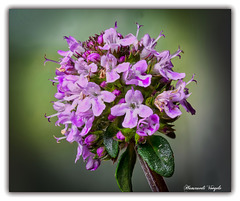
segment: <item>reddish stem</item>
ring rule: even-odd
[[[138,153],[136,149],[136,152],[138,156],[140,163],[140,164],[142,168],[146,178],[150,187],[153,192],[169,192],[168,188],[162,176],[151,170],[147,164]]]

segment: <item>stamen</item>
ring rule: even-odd
[[[79,99],[79,100],[83,100],[86,96],[83,92],[80,92]]]
[[[53,84],[58,83],[60,82],[55,80],[49,79],[47,80],[51,81],[53,86],[56,86]]]
[[[106,69],[101,69],[100,72],[99,78],[101,79],[106,77]]]
[[[53,135],[53,136],[57,141],[57,143],[61,143],[59,141],[63,139],[66,139],[66,136],[58,138]]]
[[[61,68],[55,68],[60,72],[65,72],[66,70],[66,69],[59,67]]]
[[[169,57],[171,58],[171,59],[177,56],[180,58],[178,59],[181,59],[181,55],[179,55],[181,52],[184,53],[180,48],[180,46],[179,46],[177,51]]]
[[[165,104],[157,99],[155,99],[154,103],[155,105],[159,110],[161,113],[163,110],[162,108],[164,105]]]
[[[44,60],[45,58],[44,64],[45,66],[45,63],[49,61],[52,62],[59,64],[61,64],[59,62],[49,59],[46,58],[46,54],[45,53]]]
[[[165,37],[165,35],[161,33],[164,31],[161,31],[159,35],[152,43],[152,45],[156,43],[162,36]]]
[[[176,92],[181,91],[182,87],[180,85],[180,89],[176,89],[172,91],[173,94],[178,93]]]
[[[137,39],[140,27],[144,26],[143,25],[139,25],[136,21],[137,27],[136,37]]]
[[[197,85],[197,81],[193,79],[195,75],[194,73],[192,77],[186,84],[187,86],[190,82],[194,81]]]
[[[45,112],[44,117],[48,119],[49,122],[51,122],[50,119],[51,118],[60,114],[61,113],[58,113],[48,116],[47,117]]]
[[[44,117],[48,119],[48,122],[51,122],[49,117],[45,115],[47,114],[45,112]]]
[[[66,133],[66,129],[62,129],[61,132],[62,136],[63,135]]]

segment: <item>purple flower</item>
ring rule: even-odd
[[[116,138],[122,141],[126,140],[125,139],[125,136],[123,135],[121,131],[120,131],[116,134]]]
[[[87,170],[93,171],[97,169],[100,165],[100,163],[101,163],[99,159],[93,159],[94,155],[94,154],[90,152],[88,147],[87,145],[83,145],[79,142],[78,141],[78,146],[77,153],[75,161],[75,163],[79,160],[82,155],[84,161],[87,160],[86,167]]]
[[[101,162],[99,159],[93,159],[93,158],[92,154],[91,156],[89,156],[86,166],[86,169],[92,171],[94,171],[100,166]]]
[[[185,73],[180,73],[174,72],[171,70],[173,66],[171,59],[177,56],[181,57],[180,56],[179,54],[183,51],[179,49],[172,55],[171,56],[169,51],[164,51],[160,53],[157,53],[156,56],[159,61],[159,62],[154,65],[153,72],[154,74],[158,74],[162,75],[165,79],[170,80],[168,79],[177,80],[184,78],[185,77]]]
[[[151,83],[151,79],[152,75],[144,73],[146,71],[148,66],[146,60],[140,60],[125,72],[123,74],[123,78],[127,85],[129,85],[133,84],[137,86],[148,87]]]
[[[141,25],[137,23],[137,31],[135,35],[131,33],[124,36],[117,32],[117,21],[114,28],[110,28],[99,34],[89,37],[89,39],[83,42],[78,41],[73,36],[64,37],[68,45],[68,51],[59,50],[58,52],[61,56],[60,61],[54,61],[45,57],[45,63],[49,61],[53,62],[59,65],[56,69],[56,76],[52,82],[53,85],[57,85],[57,92],[54,97],[58,100],[52,103],[56,113],[49,116],[45,116],[49,122],[52,117],[57,117],[56,126],[64,126],[61,130],[62,137],[54,137],[58,143],[63,139],[71,143],[75,142],[78,144],[75,162],[81,157],[86,163],[86,169],[92,171],[96,170],[100,165],[101,161],[107,158],[112,158],[106,150],[104,139],[106,125],[110,122],[117,125],[122,124],[122,127],[117,130],[113,139],[119,142],[119,148],[127,146],[125,134],[125,129],[132,129],[139,136],[128,140],[136,140],[136,143],[146,143],[148,136],[154,135],[160,126],[160,118],[162,114],[153,114],[153,109],[146,105],[148,101],[148,96],[156,97],[154,104],[163,114],[173,118],[181,115],[180,105],[188,112],[195,115],[195,111],[188,102],[187,99],[191,94],[186,86],[193,81],[194,75],[190,81],[186,83],[182,80],[185,76],[185,73],[177,73],[172,70],[173,66],[171,59],[177,56],[180,57],[181,52],[180,47],[173,55],[168,51],[156,52],[155,47],[158,40],[163,36],[162,31],[156,39],[152,38],[146,33],[139,42],[138,37]],[[166,90],[159,95],[157,86],[166,86]],[[156,86],[150,86],[154,75],[156,79]],[[177,80],[175,87],[171,84],[171,80]],[[143,90],[148,90],[149,95],[143,94]],[[98,125],[99,120],[102,122]]]
[[[154,114],[146,118],[139,120],[136,133],[141,136],[149,136],[154,134],[159,128],[159,118],[157,114]]]
[[[148,117],[153,113],[152,109],[147,106],[142,104],[143,100],[144,100],[142,94],[139,90],[134,91],[133,87],[132,89],[126,92],[125,99],[126,103],[122,103],[114,106],[114,107],[111,108],[111,114],[114,116],[121,116],[125,115],[124,122],[123,120],[122,126],[126,128],[133,128],[138,125],[137,124],[138,119],[138,115],[141,117]]]
[[[77,141],[81,138],[81,133],[78,128],[72,121],[72,120],[75,116],[75,112],[73,110],[72,113],[69,109],[68,111],[64,110],[66,111],[60,113],[58,116],[58,121],[56,121],[55,125],[60,126],[60,124],[66,125],[65,126],[65,128],[60,132],[66,136],[66,140],[70,142]],[[61,138],[56,138],[58,142]],[[69,125],[71,125],[71,128],[69,128]]]
[[[164,110],[167,115],[172,118],[174,118],[181,115],[182,114],[180,110],[178,105],[175,105],[173,101],[172,100],[172,91],[164,91],[163,93],[159,94],[156,98],[154,103],[156,106],[160,111],[161,113]]]
[[[158,109],[162,112],[164,110],[167,115],[172,118],[174,118],[181,115],[182,114],[180,110],[178,105],[174,104],[175,103],[179,102],[187,112],[190,112],[193,116],[195,113],[195,111],[190,104],[186,100],[191,94],[188,93],[188,89],[184,87],[186,86],[186,85],[195,80],[193,80],[194,75],[191,80],[187,83],[181,80],[178,81],[176,85],[176,89],[162,92],[162,93],[157,96],[154,103]]]
[[[156,53],[156,49],[155,51],[154,49],[156,45],[158,40],[163,36],[165,37],[165,35],[161,33],[163,32],[161,31],[158,37],[157,38],[157,39],[150,38],[149,34],[145,34],[143,38],[142,38],[140,42],[143,46],[144,47],[140,55],[140,59],[144,59],[155,54]]]
[[[60,75],[62,76],[57,76],[55,79],[59,80],[55,82],[58,82],[57,88],[58,92],[55,94],[55,98],[60,99],[64,99],[69,96],[73,94],[79,93],[79,90],[77,84],[76,84],[79,79],[79,76],[73,75]]]
[[[79,58],[75,63],[75,68],[78,72],[80,75],[79,79],[79,83],[81,86],[85,86],[86,87],[88,83],[88,76],[89,78],[91,77],[93,73],[97,72],[98,67],[97,66],[95,63],[92,63],[89,65],[85,62],[83,58]]]
[[[66,140],[71,143],[75,141],[78,141],[80,137],[78,127],[73,124],[69,132],[68,130],[65,134],[66,136]]]
[[[59,115],[71,115],[71,110],[73,110],[74,109],[71,104],[66,104],[59,102],[54,102],[53,107],[57,112],[58,113],[48,116],[45,115],[45,116],[48,120],[50,123],[50,119],[53,117],[58,116],[59,118]]]
[[[120,38],[116,30],[117,28],[117,24],[115,21],[115,26],[116,27],[105,30],[104,34],[103,35],[103,41],[105,44],[103,47],[99,46],[100,49],[106,50],[110,50],[112,52],[116,51],[116,53],[121,45],[120,44]]]
[[[67,57],[61,58],[61,62],[58,63],[61,65],[59,68],[56,68],[56,75],[67,75],[76,73],[76,70],[74,68],[74,60],[69,56],[65,56]]]
[[[106,79],[107,83],[111,83],[116,81],[116,80],[120,78],[119,72],[120,73],[124,72],[128,70],[130,64],[128,62],[120,64],[117,67],[117,59],[111,54],[106,55],[108,56],[103,55],[101,58],[101,66],[105,67],[106,71]]]
[[[80,100],[82,100],[84,97],[85,96],[83,92],[84,87],[80,85],[82,84],[81,80],[79,80],[79,76],[76,76],[78,80],[64,80],[66,81],[62,83],[61,88],[62,90],[63,88],[64,95],[63,100],[66,101],[73,101],[72,104],[73,107],[75,108]],[[84,111],[83,111],[81,112],[86,112]]]
[[[72,126],[70,130],[70,132],[66,133],[67,138],[65,139],[70,142],[77,141],[82,137],[80,136],[84,136],[91,130],[93,121],[94,121],[94,117],[92,112],[90,109],[89,111],[82,113],[80,113],[72,112],[71,115],[62,115],[61,120],[59,117],[60,121],[57,123],[61,123],[65,125],[65,132],[67,129],[69,124],[72,124]]]
[[[84,99],[78,101],[78,110],[82,111],[83,112],[88,111],[91,107],[92,105],[92,109],[94,116],[98,116],[102,113],[106,106],[105,106],[104,102],[110,103],[110,102],[114,101],[114,100],[116,96],[110,92],[106,91],[101,91],[100,86],[95,83],[91,82],[90,81],[84,91],[86,92],[84,92],[86,96]]]
[[[179,80],[176,85],[176,89],[178,90],[181,95],[181,98],[178,99],[180,99],[179,102],[186,111],[192,113],[190,114],[195,115],[196,112],[194,108],[193,109],[191,105],[186,99],[192,94],[190,93],[189,92],[188,88],[184,87],[187,85],[192,82],[192,81],[197,82],[197,81],[193,79],[195,75],[193,75],[191,79],[187,83],[183,82],[185,81]]]
[[[128,46],[133,45],[136,51],[138,48],[138,41],[137,37],[138,37],[139,30],[142,25],[140,25],[137,23],[136,22],[137,26],[137,29],[136,36],[135,36],[131,33],[127,35],[122,39],[120,40],[120,44],[123,46]]]
[[[84,52],[85,51],[83,47],[81,45],[75,38],[71,36],[67,37],[65,35],[64,40],[65,38],[69,46],[69,51],[65,51],[59,50],[58,53],[59,54],[62,56],[66,57],[70,57],[74,54],[79,54]]]

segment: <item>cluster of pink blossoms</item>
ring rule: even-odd
[[[157,42],[163,35],[161,31],[159,35],[155,40],[146,34],[138,41],[138,33],[141,26],[137,24],[137,29],[136,36],[130,33],[124,37],[117,31],[117,22],[114,27],[106,30],[100,34],[88,38],[90,39],[82,43],[71,36],[65,38],[70,48],[66,51],[59,50],[58,54],[62,56],[60,61],[55,61],[45,58],[46,61],[51,61],[60,65],[56,70],[56,77],[52,80],[53,84],[57,84],[57,93],[54,95],[57,101],[53,102],[53,107],[58,113],[46,117],[50,122],[50,118],[57,116],[56,126],[65,126],[61,131],[63,136],[58,138],[56,136],[57,141],[64,139],[71,143],[75,141],[78,145],[77,154],[75,162],[82,156],[83,160],[86,161],[86,169],[91,170],[96,170],[99,166],[102,160],[115,159],[108,153],[108,149],[104,140],[106,131],[110,125],[113,127],[111,135],[113,140],[118,142],[117,146],[122,149],[130,140],[134,140],[138,143],[144,143],[146,137],[153,135],[157,131],[166,134],[170,134],[175,131],[170,124],[181,115],[179,104],[188,112],[195,115],[195,111],[186,99],[191,95],[186,87],[194,79],[192,78],[187,84],[183,80],[185,73],[179,73],[172,70],[173,66],[171,59],[177,56],[179,57],[182,50],[178,49],[173,55],[168,51],[157,52],[155,49]],[[176,80],[177,82],[174,88],[171,82]]]

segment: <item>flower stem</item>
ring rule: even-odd
[[[138,156],[140,163],[141,166],[147,180],[150,187],[153,192],[169,192],[168,188],[162,176],[151,170],[147,164],[138,153],[136,149],[136,152]]]

